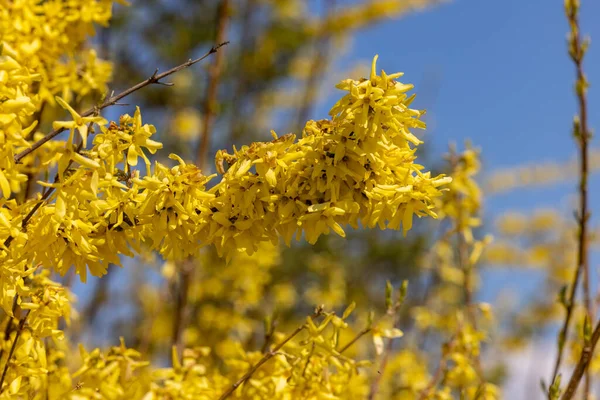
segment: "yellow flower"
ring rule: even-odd
[[[61,97],[57,96],[55,98],[59,105],[68,111],[73,118],[73,121],[57,121],[53,122],[53,129],[58,129],[62,128],[66,129],[77,130],[80,134],[82,138],[84,148],[87,147],[88,124],[93,123],[100,125],[104,125],[108,122],[100,116],[92,116],[82,117],[66,102]]]

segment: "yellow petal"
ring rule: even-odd
[[[0,189],[2,190],[3,196],[3,197],[8,199],[10,197],[11,193],[10,185],[5,175],[3,170],[0,170]]]
[[[55,99],[60,106],[67,110],[71,114],[74,119],[80,118],[80,115],[65,101],[60,97],[59,96],[55,96]]]
[[[138,154],[135,145],[131,144],[128,150],[127,157],[127,163],[132,166],[136,166],[138,162]]]

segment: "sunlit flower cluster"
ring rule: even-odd
[[[121,264],[121,256],[156,251],[167,259],[182,260],[210,244],[228,259],[241,252],[250,255],[269,243],[305,238],[311,243],[331,231],[345,237],[345,225],[411,230],[413,215],[435,217],[434,201],[451,178],[433,177],[415,162],[416,146],[421,143],[410,130],[423,127],[422,112],[408,108],[415,97],[405,94],[413,87],[396,81],[402,74],[376,74],[374,61],[370,78],[359,81],[345,80],[338,87],[348,93],[331,109],[331,120],[309,121],[299,139],[290,134],[265,142],[218,153],[216,160],[221,179],[215,184],[194,165],[173,154],[174,167],[150,161],[149,157],[163,146],[152,139],[157,130],[142,122],[140,110],[109,123],[97,113],[81,115],[74,106],[85,96],[105,92],[111,68],[82,46],[86,37],[93,33],[93,23],[105,23],[110,16],[112,1],[80,3],[16,1],[0,12],[3,45],[0,61],[0,139],[2,143],[0,186],[2,193],[0,220],[2,307],[6,315],[0,360],[6,369],[0,392],[9,397],[46,393],[52,398],[94,398],[98,393],[107,398],[158,398],[185,393],[212,397],[225,390],[264,355],[258,352],[233,352],[231,337],[218,349],[227,367],[222,373],[211,360],[189,359],[190,349],[185,350],[182,364],[175,359],[172,370],[151,372],[139,353],[122,344],[106,352],[81,350],[82,363],[77,371],[62,366],[72,350],[64,343],[63,324],[76,315],[70,307],[74,297],[67,288],[49,278],[52,269],[64,276],[73,266],[84,282],[89,274],[102,276],[110,264]],[[272,343],[278,350],[271,362],[243,384],[239,392],[252,398],[301,396],[307,398],[366,396],[369,381],[359,368],[367,365],[342,355],[340,338],[350,340],[345,321],[354,305],[341,317],[321,311],[300,329],[307,339],[279,345],[284,335],[273,331]],[[45,103],[67,111],[70,118],[54,121],[52,127],[70,132],[66,140],[46,143],[22,159],[16,156],[44,136],[36,130]],[[236,310],[259,303],[262,283],[255,277],[241,288]],[[379,353],[384,339],[402,336],[400,329],[378,326],[371,329]],[[268,283],[275,261],[256,265],[264,270],[263,281]],[[30,188],[37,181],[44,190],[31,197]],[[283,287],[272,296],[283,299],[291,293]],[[186,339],[193,343],[194,331],[185,331]],[[203,295],[208,299],[223,296],[217,292]],[[228,280],[226,269],[217,282]],[[252,334],[253,326],[246,326],[246,335]],[[243,334],[242,320],[236,331]],[[313,290],[311,298],[323,297]],[[214,321],[232,318],[219,315]],[[221,331],[228,334],[231,323]],[[17,29],[10,30],[9,19]]]
[[[171,154],[177,165],[171,168],[157,162],[152,167],[146,153],[155,153],[162,145],[150,139],[156,129],[142,123],[140,111],[108,125],[98,116],[82,117],[61,99],[56,100],[74,117],[72,122],[55,122],[55,127],[70,128],[71,134],[57,161],[58,181],[43,184],[55,190],[50,202],[35,215],[26,229],[36,233],[23,249],[34,260],[64,273],[73,265],[84,280],[88,267],[93,275],[103,275],[109,263],[119,264],[119,254],[132,255],[130,247],[139,252],[139,245],[149,246],[171,260],[196,254],[201,246],[213,244],[220,255],[230,257],[236,252],[254,253],[262,241],[277,243],[279,235],[287,243],[304,235],[310,244],[331,230],[344,237],[343,225],[403,229],[405,234],[412,226],[413,215],[435,217],[433,200],[443,194],[439,187],[451,181],[442,175],[433,177],[415,162],[415,145],[421,143],[409,130],[425,126],[418,118],[422,113],[408,108],[414,97],[406,94],[413,86],[394,81],[400,74],[376,76],[374,62],[370,80],[345,81],[338,87],[349,92],[331,111],[332,120],[308,123],[300,140],[296,141],[294,135],[286,135],[269,142],[244,146],[232,154],[222,151],[217,155],[217,164],[223,176],[220,182],[207,189],[207,185],[213,176],[204,176],[198,168]],[[85,149],[90,127],[95,124],[101,127],[89,150],[77,151],[74,132],[78,131]],[[140,157],[146,164],[146,176],[136,167]]]

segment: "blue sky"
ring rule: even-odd
[[[461,144],[468,138],[481,148],[486,171],[534,162],[567,161],[576,154],[576,147],[571,135],[572,117],[577,111],[575,98],[572,90],[575,70],[566,50],[567,24],[562,0],[510,0],[498,1],[476,0],[456,0],[378,24],[357,33],[350,51],[337,61],[337,68],[379,55],[379,67],[389,72],[405,71],[404,81],[414,83],[417,95],[416,108],[427,108],[429,128],[424,138],[433,145],[434,157],[440,157],[451,140]],[[529,208],[539,203],[551,206],[565,205],[565,196],[573,190],[574,184],[563,184],[556,187],[501,196],[501,201],[489,200],[492,210],[511,208]],[[592,41],[584,66],[592,86],[588,98],[590,128],[600,126],[600,113],[596,112],[600,98],[600,90],[595,90],[594,83],[600,81],[600,52]],[[594,22],[600,15],[600,1],[582,0],[581,32],[600,39],[600,25]],[[332,93],[315,112],[314,117],[322,117],[339,93]],[[598,186],[595,179],[592,183],[592,198],[596,197]]]

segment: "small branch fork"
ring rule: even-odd
[[[161,82],[162,79],[181,70],[189,67],[205,59],[219,50],[223,46],[230,42],[223,42],[214,46],[206,53],[202,56],[193,60],[191,59],[184,63],[169,70],[159,74],[158,69],[147,79],[131,87],[116,95],[112,96],[101,104],[93,107],[87,110],[80,115],[84,117],[97,113],[101,110],[110,106],[115,105],[123,98],[151,84],[158,84],[172,87],[172,83]],[[64,131],[66,128],[60,128],[51,132],[38,141],[33,143],[31,147],[21,152],[15,156],[15,162],[18,163],[25,157]]]
[[[281,348],[305,329],[308,325],[304,324],[298,327],[281,342],[272,348],[271,350],[264,354],[262,358],[255,364],[240,378],[234,383],[220,396],[218,400],[223,400],[227,398],[240,386],[245,382],[264,364],[274,356],[276,355]],[[323,311],[321,307],[318,307],[312,317],[313,319],[321,315]]]

